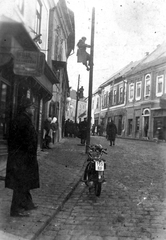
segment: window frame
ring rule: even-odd
[[[119,103],[122,103],[123,101],[123,85],[120,85],[119,88]],[[121,91],[122,88],[122,93]]]
[[[134,83],[130,83],[129,86],[129,100],[130,102],[133,101],[134,97]],[[131,87],[133,87],[133,96],[131,98]]]
[[[136,84],[136,99],[137,101],[141,99],[141,94],[142,82],[141,81],[137,81]],[[138,86],[140,83],[140,96],[138,96]]]
[[[36,7],[36,13],[35,26],[35,30],[36,34],[41,34],[41,28],[42,14],[42,4],[40,0],[37,0],[37,6],[38,4],[40,9],[38,12],[38,7]]]
[[[145,76],[145,83],[144,96],[145,98],[150,96],[151,90],[151,76],[152,75],[148,74],[146,75]],[[149,93],[147,94],[146,92],[147,88],[148,84],[147,86],[147,81],[149,81]]]
[[[113,88],[113,104],[116,104],[117,92],[117,88]]]
[[[164,75],[158,75],[156,78],[156,96],[159,97],[163,95],[164,81]],[[159,78],[162,78],[162,87],[161,92],[158,92],[158,88]]]

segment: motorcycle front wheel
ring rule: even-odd
[[[88,184],[89,178],[90,166],[90,162],[89,162],[86,167],[84,173],[84,180],[86,185],[89,186]]]
[[[99,197],[101,193],[101,187],[102,183],[100,182],[95,182],[95,195]]]

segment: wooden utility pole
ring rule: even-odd
[[[75,123],[77,123],[77,113],[78,107],[79,95],[79,91],[80,77],[80,73],[78,76],[78,83],[76,97],[76,103],[75,116]]]
[[[95,24],[95,9],[93,6],[92,13],[91,30],[91,49],[90,54],[91,58],[90,65],[89,82],[89,89],[88,102],[88,106],[87,123],[87,131],[86,148],[86,154],[88,151],[88,147],[90,144],[90,138],[91,122],[91,114],[92,98],[92,94],[93,78],[93,63],[94,47],[94,40]]]

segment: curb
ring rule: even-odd
[[[85,159],[85,163],[84,161],[83,165],[80,170],[78,176],[79,174],[79,179],[75,179],[68,187],[68,189],[69,189],[67,194],[59,205],[55,211],[52,215],[52,216],[47,219],[44,223],[34,235],[31,239],[31,240],[35,240],[42,232],[48,225],[52,220],[61,210],[70,197],[73,193],[79,184],[82,180],[83,171],[86,165],[86,161],[87,162]],[[61,197],[61,196],[59,197],[60,199]],[[64,194],[63,192],[62,196],[63,194]]]

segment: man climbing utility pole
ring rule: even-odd
[[[86,146],[86,150],[85,148],[86,154],[88,151],[88,147],[90,144],[90,138],[91,122],[91,114],[92,98],[92,94],[93,78],[93,63],[94,47],[94,39],[95,23],[95,9],[93,6],[92,13],[91,32],[91,44],[90,61],[90,65],[89,82],[89,89],[88,102],[88,106],[87,123],[87,133]]]

